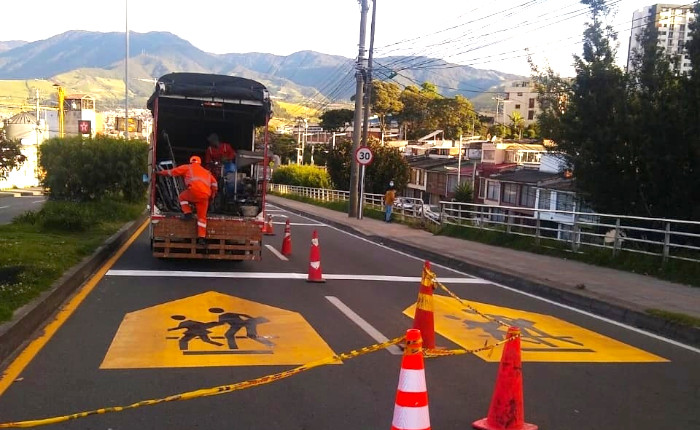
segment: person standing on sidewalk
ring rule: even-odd
[[[391,222],[391,218],[393,206],[396,198],[396,191],[394,187],[394,182],[390,180],[389,186],[384,196],[385,214],[385,222]]]

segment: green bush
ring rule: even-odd
[[[59,200],[82,201],[99,200],[106,196],[123,198],[128,201],[137,201],[144,196],[145,186],[142,181],[142,176],[147,170],[148,145],[143,141],[118,139],[110,137],[99,136],[91,139],[84,139],[80,137],[54,138],[41,145],[39,162],[43,172],[42,184],[49,192],[51,197]]]
[[[471,203],[473,200],[473,188],[471,182],[463,182],[455,188],[455,197],[454,197],[457,202],[467,203]]]
[[[272,175],[272,182],[279,184],[318,188],[331,188],[331,181],[328,172],[324,169],[316,166],[298,165],[288,165],[277,168]]]
[[[65,201],[47,201],[40,211],[28,211],[14,218],[13,223],[17,225],[32,225],[38,227],[40,231],[49,232],[83,232],[103,223],[120,222],[135,218],[143,211],[143,207],[111,198],[105,198],[101,200],[78,203]]]

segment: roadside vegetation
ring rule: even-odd
[[[91,253],[127,222],[135,220],[143,213],[145,204],[145,187],[140,178],[146,170],[147,145],[143,142],[108,138],[89,139],[70,138],[66,139],[53,139],[41,146],[40,163],[44,172],[43,185],[48,187],[49,199],[41,210],[27,212],[15,218],[11,224],[0,225],[0,283],[0,321],[9,320],[15,311],[49,288],[62,274]]]

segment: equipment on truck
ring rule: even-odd
[[[235,163],[228,159],[216,160],[206,166],[216,180],[219,189],[212,198],[206,219],[199,222],[206,225],[206,241],[197,245],[197,224],[195,220],[179,219],[182,213],[178,196],[186,188],[181,178],[151,174],[151,241],[154,256],[165,258],[179,258],[257,260],[261,258],[262,240],[261,229],[268,169],[261,167],[267,165],[267,132],[264,142],[255,143],[255,129],[264,125],[266,131],[271,112],[269,93],[261,83],[244,78],[209,74],[187,73],[171,73],[160,78],[147,104],[154,117],[153,138],[151,144],[151,162],[154,173],[187,164],[191,155],[204,158],[208,147],[207,138],[214,130],[223,142],[229,142],[235,154]]]

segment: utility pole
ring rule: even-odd
[[[361,7],[361,14],[359,44],[358,55],[356,67],[356,83],[355,104],[353,134],[353,150],[351,154],[351,168],[348,217],[357,217],[358,213],[359,201],[358,197],[359,191],[359,165],[355,159],[354,154],[359,149],[361,141],[362,125],[362,115],[364,76],[364,63],[368,0],[358,0]]]
[[[373,56],[374,46],[375,27],[376,15],[376,0],[373,0],[372,13],[372,17],[370,29],[370,44],[367,68],[367,77],[365,87],[365,103],[364,110],[363,129],[362,146],[367,146],[368,142],[370,109],[372,89]]]
[[[302,120],[299,116],[296,121],[297,123],[297,165],[302,165],[303,163],[303,147],[301,133],[301,122]]]
[[[458,167],[457,178],[458,186],[458,188],[461,183],[461,172],[462,152],[462,134],[460,134],[459,143]]]
[[[128,0],[125,0],[125,133],[124,135],[126,139],[129,139],[129,78],[128,73],[129,51],[129,38],[128,15]]]

